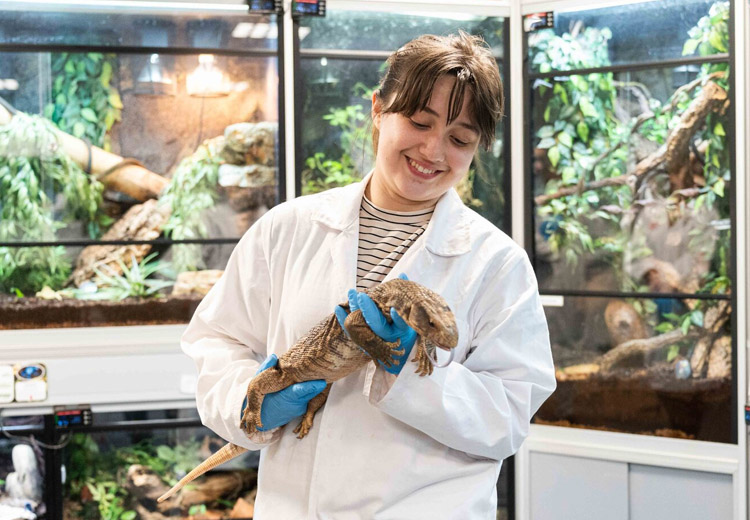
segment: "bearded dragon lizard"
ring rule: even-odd
[[[246,434],[254,433],[262,425],[260,412],[264,396],[300,382],[323,379],[328,383],[325,389],[310,401],[303,419],[294,431],[300,439],[306,436],[312,426],[314,414],[325,404],[332,383],[362,368],[370,361],[380,361],[387,366],[392,366],[392,355],[404,354],[398,343],[388,343],[375,335],[365,321],[360,310],[349,313],[344,323],[344,331],[333,313],[315,326],[278,359],[277,365],[257,374],[250,382],[247,393],[247,404],[241,420],[241,427]],[[395,278],[365,291],[387,318],[392,307],[403,320],[417,332],[419,337],[414,362],[418,363],[416,372],[423,376],[431,374],[433,367],[430,357],[436,347],[449,350],[457,346],[458,334],[454,314],[441,296],[416,282]],[[157,500],[161,503],[197,477],[245,452],[245,448],[229,443],[192,470],[172,488]],[[340,305],[350,312],[348,302]]]

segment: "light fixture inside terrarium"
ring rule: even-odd
[[[159,54],[154,53],[150,55],[147,63],[143,68],[137,78],[135,89],[135,94],[146,95],[175,95],[176,91],[176,85],[173,77],[168,68],[164,64]]]
[[[186,83],[187,91],[189,95],[199,97],[216,97],[228,95],[231,85],[220,68],[216,65],[214,55],[210,54],[201,54],[199,57],[199,64],[197,68],[187,76]]]

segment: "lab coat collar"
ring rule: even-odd
[[[427,250],[434,254],[441,256],[454,256],[464,254],[471,250],[471,241],[469,213],[455,190],[451,189],[439,199],[432,217],[424,235]],[[358,224],[359,213],[366,186],[372,175],[371,171],[361,182],[355,183],[342,188],[343,193],[339,192],[338,197],[331,193],[323,197],[312,216],[313,220],[340,231],[355,229]]]

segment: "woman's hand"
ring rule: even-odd
[[[386,317],[367,294],[352,289],[348,291],[349,312],[360,310],[367,324],[376,335],[385,341],[391,343],[398,341],[400,346],[404,350],[403,354],[392,356],[393,363],[389,367],[379,361],[380,366],[386,371],[392,374],[398,375],[403,367],[416,341],[417,334],[398,314],[394,308],[390,309],[391,322],[389,323]],[[340,325],[345,329],[344,322],[348,314],[341,306],[337,306],[335,312]],[[405,274],[401,274],[398,278],[408,279]]]

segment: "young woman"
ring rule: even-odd
[[[405,45],[389,58],[387,72],[373,98],[373,141],[377,155],[374,170],[360,183],[284,203],[272,209],[249,230],[237,246],[220,281],[201,303],[183,338],[183,349],[196,361],[199,371],[197,405],[204,423],[228,441],[252,449],[261,449],[255,519],[343,519],[496,518],[496,483],[502,460],[516,452],[527,434],[531,416],[556,387],[547,328],[532,269],[524,251],[490,223],[465,207],[452,187],[467,173],[478,146],[490,147],[502,110],[502,87],[496,63],[483,40],[461,33],[448,37],[423,36]],[[345,311],[336,305],[347,299],[362,310],[373,332],[391,341],[399,338],[409,358],[415,334],[396,314],[390,324],[362,293],[356,292],[402,273],[442,295],[456,315],[460,338],[453,362],[424,378],[416,374],[412,362],[387,367],[372,365],[333,384],[309,434],[299,441],[293,431],[309,400],[325,388],[324,381],[306,381],[265,397],[261,415],[266,430],[246,436],[239,425],[248,382],[332,310],[343,319]]]

